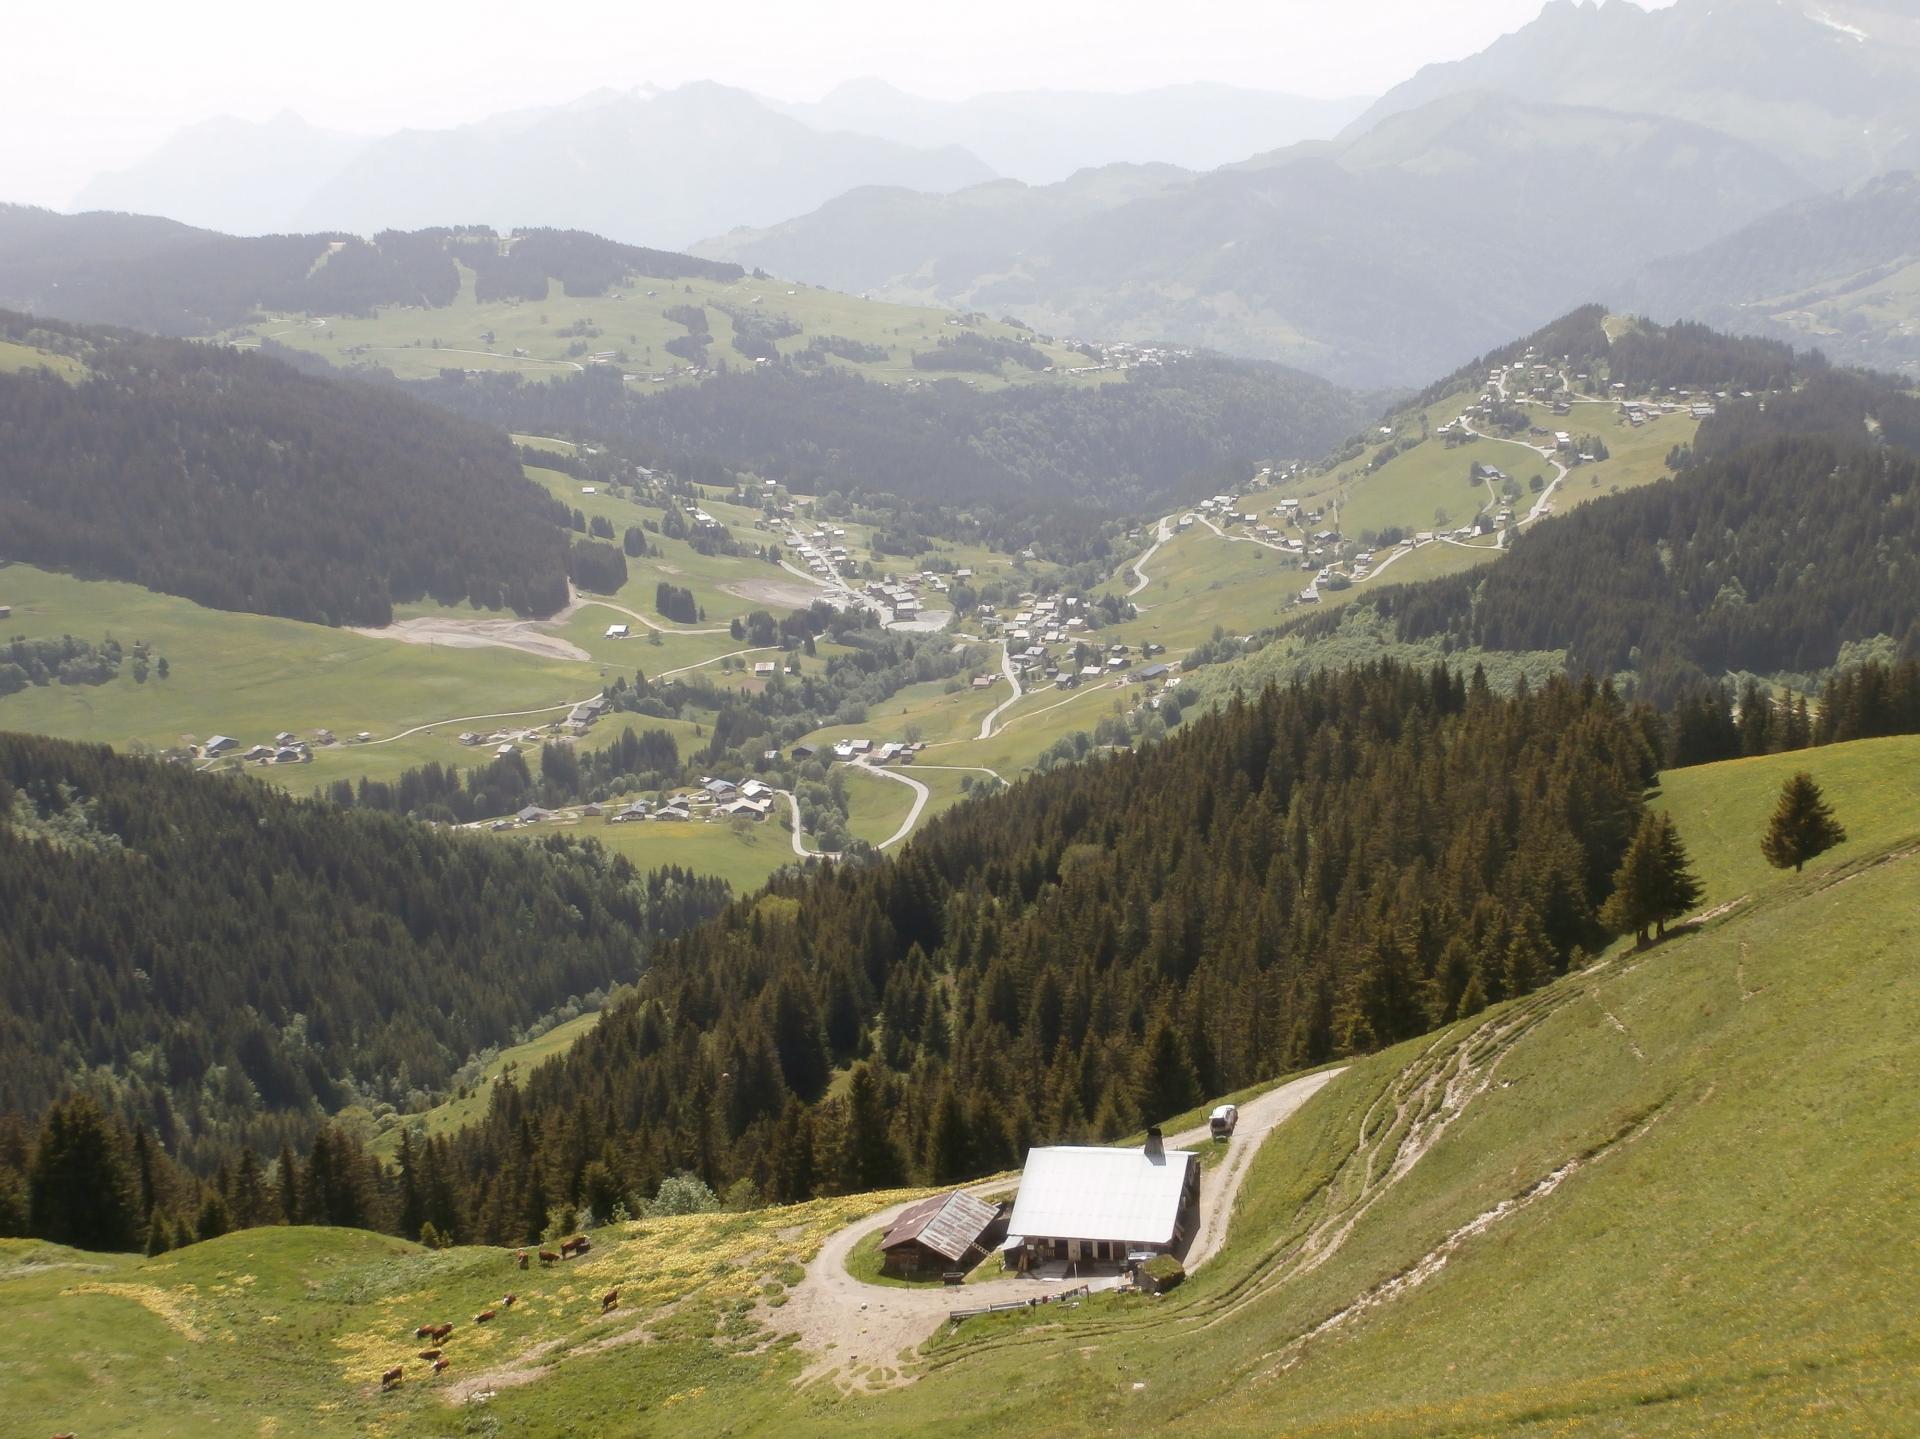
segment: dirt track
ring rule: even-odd
[[[819,600],[837,594],[832,588],[818,583],[768,578],[754,578],[720,585],[724,592],[755,603],[803,609]]]
[[[874,1213],[830,1237],[807,1267],[806,1276],[771,1322],[780,1329],[795,1331],[808,1361],[801,1382],[843,1370],[842,1382],[870,1386],[877,1383],[904,1382],[901,1355],[930,1336],[953,1309],[1039,1297],[1061,1286],[1029,1277],[995,1279],[956,1290],[867,1285],[847,1271],[847,1256],[864,1236],[892,1221],[908,1206],[903,1203]],[[1241,1106],[1240,1122],[1223,1161],[1202,1174],[1201,1225],[1184,1261],[1190,1271],[1205,1263],[1219,1250],[1250,1160],[1270,1132],[1341,1071],[1329,1070],[1295,1079]],[[1170,1148],[1212,1143],[1204,1126],[1168,1137]],[[974,1193],[990,1197],[1014,1190],[1017,1179],[970,1187]]]
[[[383,628],[353,627],[350,632],[363,636],[420,645],[442,645],[452,648],[511,648],[540,657],[577,661],[591,661],[592,656],[569,641],[542,628],[542,622],[523,619],[470,619],[447,616],[427,616],[397,621]]]

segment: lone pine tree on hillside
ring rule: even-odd
[[[1613,879],[1613,891],[1599,913],[1602,924],[1617,932],[1633,931],[1640,949],[1649,944],[1648,929],[1663,938],[1666,923],[1685,914],[1700,899],[1700,886],[1688,867],[1688,858],[1671,818],[1663,813],[1649,812],[1643,819]]]
[[[1847,833],[1834,817],[1817,784],[1807,772],[1797,772],[1785,782],[1762,843],[1763,854],[1772,866],[1783,869],[1791,867],[1798,873],[1806,861],[1845,841]]]

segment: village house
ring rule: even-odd
[[[1121,1265],[1133,1254],[1180,1252],[1199,1224],[1199,1168],[1195,1152],[1165,1149],[1160,1129],[1152,1128],[1139,1149],[1063,1146],[1030,1149],[1002,1250],[1008,1266],[1024,1270],[1051,1261]]]
[[[883,1271],[896,1274],[912,1274],[929,1271],[954,1272],[970,1269],[1004,1234],[1005,1206],[988,1203],[960,1189],[949,1193],[931,1196],[909,1206],[893,1222],[882,1236]]]
[[[629,626],[625,623],[618,623],[607,626],[604,637],[608,639],[624,639],[629,637],[630,633]]]
[[[216,734],[207,741],[202,748],[203,755],[210,757],[216,756],[237,747],[239,742],[230,736]]]

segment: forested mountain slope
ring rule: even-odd
[[[870,1234],[900,1191],[739,1212],[675,1213],[597,1224],[589,1256],[520,1273],[509,1249],[417,1246],[359,1230],[282,1223],[325,1214],[356,1182],[329,1148],[282,1184],[278,1168],[234,1175],[232,1208],[270,1224],[146,1259],[0,1238],[0,1358],[23,1435],[54,1429],[113,1436],[273,1426],[279,1433],[440,1435],[475,1420],[527,1436],[717,1433],[805,1435],[1110,1434],[1123,1406],[1129,1431],[1397,1439],[1434,1433],[1660,1438],[1897,1434],[1920,1401],[1920,1344],[1911,1330],[1906,1208],[1920,1175],[1915,1088],[1900,1081],[1920,1060],[1916,826],[1913,740],[1889,740],[1663,775],[1663,797],[1707,884],[1702,919],[1647,953],[1621,946],[1534,994],[1350,1064],[1258,1149],[1220,1252],[1164,1297],[1114,1294],[946,1326],[917,1356],[881,1351],[871,1337],[883,1312],[940,1297],[880,1288],[848,1327],[788,1343],[811,1285],[802,1268],[829,1234]],[[1765,869],[1755,839],[1782,777],[1809,767],[1855,837],[1800,875]],[[441,1226],[445,1176],[433,1145],[378,1195],[387,1211]],[[456,1321],[443,1377],[418,1358],[415,1323]],[[59,1157],[75,1191],[109,1166],[72,1162],[77,1114],[66,1111]],[[39,1152],[0,1125],[0,1221],[9,1164],[26,1171]],[[485,1326],[467,1323],[512,1286],[517,1302]],[[122,1210],[138,1215],[139,1173],[128,1157]],[[388,1393],[376,1381],[394,1363],[407,1377]],[[827,1367],[847,1386],[800,1382]]]
[[[1920,267],[1920,176],[1909,170],[1878,176],[1857,188],[1788,205],[1699,250],[1651,262],[1614,292],[1621,301],[1659,316],[1687,315],[1714,325],[1818,346],[1837,361],[1913,371],[1920,366],[1920,303],[1915,297]]]
[[[621,858],[434,832],[411,821],[288,798],[275,789],[51,739],[0,734],[0,1060],[0,1109],[35,1116],[72,1085],[100,1089],[126,1117],[155,1129],[171,1155],[204,1165],[242,1144],[269,1151],[286,1137],[303,1146],[321,1119],[351,1099],[405,1103],[413,1089],[434,1093],[476,1049],[510,1042],[519,1028],[569,999],[637,978],[655,935],[676,932],[717,908],[725,886],[667,870],[643,877]]]
[[[1356,601],[1352,613],[1315,615],[1298,633],[1307,640],[1333,633],[1369,612],[1383,618],[1397,639],[1501,651],[1565,651],[1570,671],[1597,675],[1632,671],[1643,695],[1665,704],[1704,681],[1732,673],[1813,675],[1837,664],[1843,645],[1885,634],[1911,654],[1920,644],[1920,457],[1904,446],[1920,443],[1920,407],[1908,396],[1851,376],[1833,375],[1764,402],[1730,405],[1702,425],[1693,462],[1675,479],[1596,502],[1541,524],[1514,540],[1505,559],[1484,571],[1389,589]]]
[[[378,231],[369,239],[339,231],[237,237],[148,215],[99,212],[66,215],[24,206],[0,204],[0,304],[79,322],[122,325],[163,334],[204,334],[243,325],[259,310],[361,314],[380,306],[445,307],[460,293],[459,264],[475,271],[478,298],[546,299],[551,276],[571,295],[598,295],[630,273],[727,279],[741,275],[739,266],[620,243],[576,230],[529,229],[502,236],[483,226]]]
[[[411,388],[437,404],[514,429],[618,445],[644,453],[755,472],[803,493],[868,489],[929,499],[1088,503],[1107,509],[1143,509],[1242,480],[1266,460],[1317,454],[1350,432],[1368,413],[1364,398],[1288,367],[1194,355],[1128,371],[1124,382],[1093,386],[1037,385],[987,391],[953,380],[906,391],[835,370],[810,373],[784,364],[719,375],[697,385],[635,395],[611,373],[593,372],[542,384],[514,376],[446,374]]]
[[[547,615],[567,603],[565,512],[524,476],[507,438],[390,391],[303,374],[272,358],[218,347],[40,320],[0,310],[0,337],[54,352],[86,366],[84,378],[68,378],[44,368],[0,374],[0,559],[71,569],[83,577],[128,580],[210,606],[337,624],[384,625],[396,602],[425,598]]]
[[[682,1167],[721,1187],[739,1176],[782,1198],[984,1173],[1014,1161],[1026,1143],[1115,1136],[1267,1075],[1391,1042],[1539,985],[1606,937],[1596,916],[1654,770],[1647,718],[1592,685],[1503,701],[1459,676],[1384,667],[1318,679],[1183,726],[1167,744],[1031,779],[1006,794],[946,812],[890,865],[782,882],[661,951],[635,999],[610,1011],[566,1058],[495,1094],[486,1123],[455,1138],[463,1234],[519,1241],[530,1196],[576,1198],[587,1166],[597,1159],[620,1191],[641,1193]]]

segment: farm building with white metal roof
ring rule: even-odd
[[[1195,1231],[1199,1215],[1199,1166],[1194,1151],[1165,1151],[1158,1130],[1151,1130],[1142,1148],[1050,1147],[1030,1150],[1009,1225],[1009,1249],[1018,1235],[1022,1265],[1054,1260],[1121,1263],[1130,1252],[1180,1250]]]

